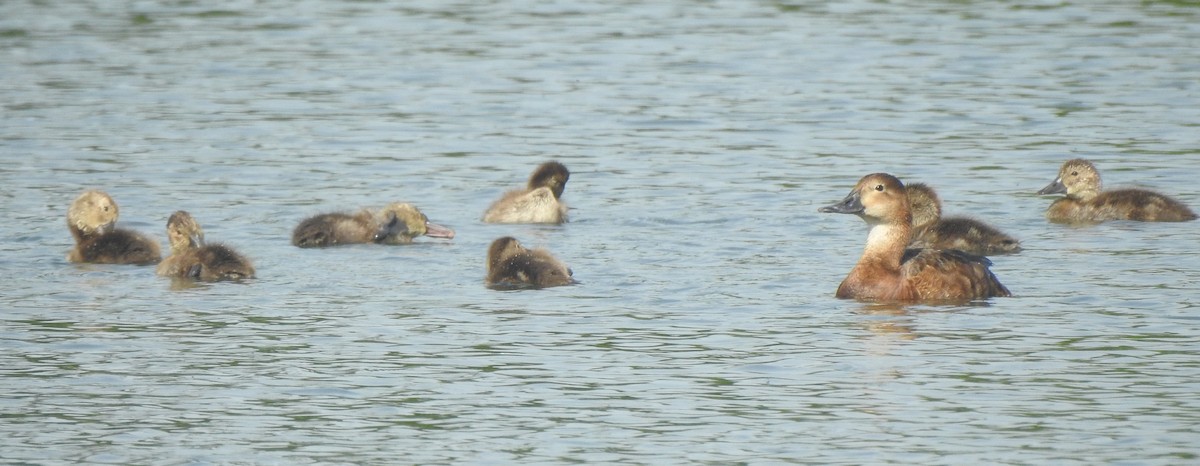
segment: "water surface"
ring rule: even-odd
[[[1200,439],[1200,323],[1195,314],[1200,265],[1198,224],[1111,223],[1084,228],[1046,224],[1041,213],[1052,200],[1034,195],[1069,157],[1090,157],[1111,186],[1150,186],[1199,208],[1200,10],[1186,2],[999,3],[991,2],[684,2],[402,2],[310,0],[298,2],[6,2],[0,5],[0,177],[3,298],[0,458],[7,462],[156,464],[255,463],[972,463],[1177,464],[1195,461]],[[815,211],[842,198],[859,177],[880,170],[937,187],[950,214],[972,214],[1023,240],[1024,253],[994,259],[994,271],[1017,296],[969,306],[875,306],[833,299],[833,292],[860,252],[866,229],[858,218]],[[85,188],[105,188],[121,204],[121,225],[163,237],[172,211],[187,209],[204,225],[208,239],[229,243],[254,259],[260,278],[244,283],[184,285],[154,276],[152,268],[67,264],[71,240],[62,220],[71,200]],[[396,200],[414,201],[432,220],[458,230],[454,241],[424,239],[411,246],[301,250],[288,245],[291,229],[308,214],[379,205]],[[483,225],[482,209],[548,158],[560,160],[573,170],[565,194],[573,221],[563,226]],[[485,247],[503,234],[549,249],[572,266],[580,285],[535,291],[494,291],[482,286]]]

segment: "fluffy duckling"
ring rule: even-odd
[[[255,270],[250,261],[227,246],[219,244],[205,244],[204,233],[197,221],[186,211],[177,211],[169,218],[166,228],[172,253],[157,266],[156,273],[161,276],[195,279],[204,281],[235,280],[254,278]]]
[[[1055,200],[1045,212],[1047,220],[1057,223],[1093,223],[1114,220],[1128,220],[1152,222],[1173,222],[1194,220],[1198,217],[1190,208],[1176,200],[1152,191],[1141,189],[1123,189],[1102,191],[1101,177],[1094,165],[1085,159],[1073,159],[1065,162],[1061,167],[1057,179],[1037,193],[1041,195],[1066,193],[1065,197]]]
[[[939,196],[932,188],[922,183],[911,183],[906,186],[913,217],[913,238],[910,246],[915,248],[954,249],[977,255],[990,255],[1015,253],[1022,250],[1018,240],[983,222],[967,217],[942,217],[942,206]]]
[[[537,288],[573,284],[572,271],[544,249],[527,249],[514,237],[501,237],[492,242],[488,252],[487,285],[494,287],[533,287]]]
[[[568,169],[559,162],[552,161],[541,164],[532,174],[526,188],[509,191],[491,205],[484,213],[483,221],[489,223],[547,223],[560,224],[567,221],[567,206],[560,199],[570,175]]]
[[[330,213],[318,215],[304,220],[293,230],[292,244],[302,248],[325,247],[356,243],[405,244],[411,243],[415,237],[423,235],[438,238],[452,239],[455,234],[453,230],[431,222],[421,211],[411,204],[405,203],[392,203],[378,211],[364,210],[354,214],[344,213]]]
[[[68,227],[76,242],[76,247],[66,256],[69,261],[79,263],[123,264],[149,265],[159,262],[161,258],[160,246],[156,241],[136,232],[115,227],[119,214],[118,206],[108,193],[97,190],[90,190],[83,193],[75,199],[68,210],[67,219]]]
[[[837,289],[836,297],[872,301],[966,301],[997,296],[1011,296],[1009,292],[987,268],[992,264],[988,259],[956,250],[906,249],[911,240],[912,214],[906,189],[899,179],[883,172],[864,176],[842,202],[821,208],[819,212],[856,214],[869,225],[868,239],[861,258]]]

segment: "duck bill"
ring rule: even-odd
[[[1063,194],[1067,192],[1066,188],[1062,181],[1061,177],[1057,178],[1051,183],[1037,192],[1038,195],[1057,194]]]
[[[429,237],[451,239],[455,237],[455,233],[452,229],[430,222],[426,222],[426,231],[425,235]]]
[[[854,191],[841,201],[831,205],[819,208],[819,212],[824,213],[860,214],[866,209],[861,202],[861,197],[857,191]]]

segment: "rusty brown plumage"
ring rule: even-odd
[[[1011,295],[988,268],[992,262],[983,257],[955,250],[921,249],[907,249],[911,240],[913,216],[907,191],[899,179],[883,172],[864,176],[842,202],[819,209],[823,212],[856,214],[870,226],[867,243],[859,261],[839,286],[836,297],[873,301],[920,301],[925,302],[964,301]]]

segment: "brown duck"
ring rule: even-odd
[[[836,297],[869,301],[883,301],[960,302],[999,296],[1011,296],[1009,292],[988,269],[991,263],[988,259],[956,250],[906,249],[911,240],[912,219],[907,192],[899,179],[883,172],[864,176],[842,202],[818,209],[822,212],[855,214],[864,220],[869,228],[867,243],[858,262],[837,289]]]

